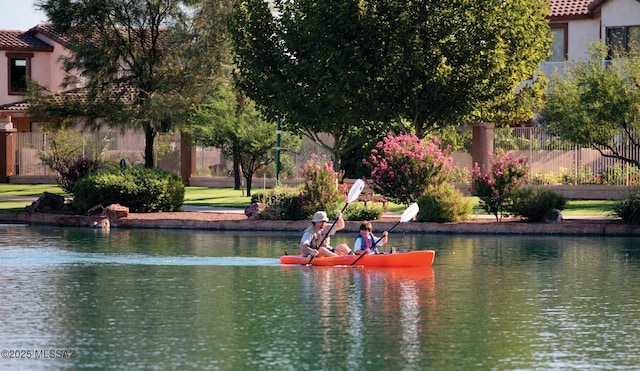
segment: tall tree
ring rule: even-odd
[[[379,102],[399,119],[409,119],[418,136],[422,137],[431,128],[483,120],[494,117],[496,108],[516,99],[515,90],[521,82],[529,78],[549,53],[548,20],[549,4],[536,0],[489,0],[480,2],[469,0],[438,1],[434,0],[408,2],[399,0],[369,0],[366,10],[378,27],[374,33],[381,51],[376,63]]]
[[[155,137],[158,132],[167,131],[181,122],[175,118],[184,114],[190,103],[210,87],[222,70],[224,54],[215,48],[223,44],[217,40],[211,22],[205,22],[202,14],[206,10],[210,16],[212,0],[191,1],[167,0],[39,0],[36,5],[46,13],[55,31],[67,40],[66,46],[71,52],[62,60],[67,75],[66,84],[74,86],[80,85],[82,89],[74,94],[64,94],[51,99],[33,94],[32,98],[42,103],[34,105],[34,112],[50,118],[82,117],[86,126],[95,126],[104,123],[112,127],[126,127],[141,128],[145,134],[145,167],[153,167]]]
[[[279,115],[287,130],[303,134],[332,152],[337,167],[350,128],[385,121],[387,117],[377,116],[378,111],[375,97],[369,95],[372,76],[365,61],[374,53],[367,38],[362,35],[365,31],[366,24],[358,3],[353,1],[329,2],[319,2],[310,0],[265,2],[260,0],[250,0],[241,3],[232,28],[239,86],[251,98],[264,108],[267,117],[273,120]],[[333,140],[324,142],[320,133],[328,133]],[[357,147],[362,141],[356,141],[350,147]]]
[[[512,96],[519,83],[531,76],[549,51],[548,21],[549,5],[538,0],[488,1],[456,0],[449,1],[423,0],[409,2],[398,0],[379,0],[318,2],[311,0],[265,2],[261,0],[244,0],[238,8],[234,33],[234,49],[238,56],[238,78],[241,88],[261,106],[266,107],[269,116],[283,115],[286,125],[311,137],[317,132],[331,133],[335,137],[334,152],[339,160],[340,145],[351,127],[383,122],[379,130],[388,130],[391,122],[406,123],[422,138],[429,128],[483,119],[490,108],[501,105]]]
[[[251,196],[252,180],[256,171],[275,161],[276,157],[274,147],[276,140],[275,127],[272,122],[265,120],[252,102],[239,92],[226,85],[221,85],[218,90],[210,95],[206,101],[194,108],[189,120],[191,124],[189,129],[195,142],[204,147],[213,147],[220,148],[225,155],[233,159],[235,175],[242,173],[246,181],[247,196]],[[281,143],[283,147],[296,149],[300,143],[299,138],[284,132]]]
[[[618,159],[640,167],[640,159],[637,154],[640,150],[640,61],[636,58],[617,58],[609,63],[603,63],[607,55],[607,47],[599,42],[589,46],[594,60],[578,62],[565,76],[554,76],[546,98],[546,102],[541,115],[541,123],[547,126],[551,132],[562,138],[581,144],[588,145],[600,152],[602,156]]]

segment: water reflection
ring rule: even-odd
[[[277,256],[296,247],[299,234],[194,231],[114,230],[107,234],[95,230],[0,225],[0,344],[9,349],[76,349],[78,357],[71,359],[0,359],[1,369],[151,368],[180,369],[496,369],[634,369],[640,362],[640,339],[636,336],[640,323],[640,254],[636,238],[504,236],[443,236],[399,235],[394,238],[395,247],[438,250],[433,268],[410,269],[279,266]]]

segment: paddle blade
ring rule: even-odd
[[[407,222],[414,218],[417,214],[419,211],[419,207],[416,203],[412,203],[403,213],[401,216],[400,222]]]
[[[362,179],[358,179],[352,186],[348,195],[347,204],[352,202],[356,200],[357,199],[364,188],[365,185],[363,180]]]

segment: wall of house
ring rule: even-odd
[[[601,32],[604,38],[606,28],[613,26],[625,26],[640,25],[640,2],[637,0],[616,0],[614,1],[608,1],[603,4],[601,8],[602,26]]]
[[[8,74],[7,70],[8,66],[8,61],[4,51],[0,55],[0,104],[6,103],[7,93],[7,82]]]
[[[570,21],[568,25],[568,61],[574,61],[587,60],[591,57],[588,52],[589,45],[593,42],[600,40],[599,25],[601,20],[597,19],[577,20]]]
[[[54,92],[60,92],[68,89],[62,89],[62,85],[65,74],[60,61],[60,57],[66,57],[70,55],[69,51],[57,42],[39,33],[35,36],[53,46],[55,50],[51,53],[47,53],[46,61],[43,57],[43,64],[41,73],[42,75],[35,76],[32,70],[32,78],[39,83]]]
[[[35,52],[34,56],[31,60],[31,79],[41,85],[46,87],[50,89],[52,85],[51,82],[52,82],[50,74],[52,69],[50,65],[54,62],[51,57],[52,53],[48,52]],[[14,101],[17,100],[14,95]]]
[[[62,84],[65,74],[62,68],[60,60],[61,57],[69,55],[69,52],[59,43],[41,34],[35,36],[55,47],[53,52],[33,51],[25,50],[24,53],[31,53],[34,55],[31,61],[31,79],[53,92],[62,92]],[[6,51],[0,52],[0,104],[7,104],[22,101],[25,97],[17,95],[9,95],[7,89],[8,67],[8,59],[6,56]]]
[[[52,65],[55,59],[52,59],[52,52],[32,51],[27,50],[23,51],[10,51],[13,53],[32,53],[34,58],[31,58],[31,79],[45,86],[51,86],[51,74],[54,69]],[[6,55],[7,51],[0,52],[0,104],[5,104],[17,102],[24,100],[23,96],[8,94],[8,77],[9,61]]]

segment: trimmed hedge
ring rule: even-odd
[[[554,209],[563,210],[566,208],[566,199],[562,196],[551,190],[542,188],[533,189],[529,188],[522,188],[513,194],[513,202],[509,211],[515,216],[520,218],[528,222],[543,222],[550,219]]]
[[[454,186],[450,183],[443,183],[436,187],[429,186],[424,194],[418,199],[417,203],[419,207],[419,211],[415,219],[420,222],[437,222],[441,223],[448,222],[453,222],[467,219],[472,212],[472,206],[470,200],[466,197]]]
[[[300,187],[295,188],[284,186],[275,187],[275,188],[252,194],[251,203],[264,203],[266,207],[264,211],[260,213],[260,218],[268,220],[303,220],[311,218],[304,211],[302,204],[302,200],[300,196]]]
[[[81,213],[85,213],[91,208],[97,205],[107,206],[111,204],[120,204],[129,208],[131,212],[141,213],[181,211],[184,200],[184,184],[178,176],[159,169],[154,169],[130,167],[112,172],[100,171],[88,175],[78,180],[74,186],[74,197],[73,204]]]
[[[383,214],[383,206],[373,206],[365,207],[362,203],[358,202],[354,202],[349,205],[345,211],[343,218],[349,221],[371,221],[379,219]]]
[[[626,224],[635,225],[640,225],[640,189],[636,189],[635,191],[631,192],[626,198],[616,201],[613,210],[614,215],[620,217]]]

